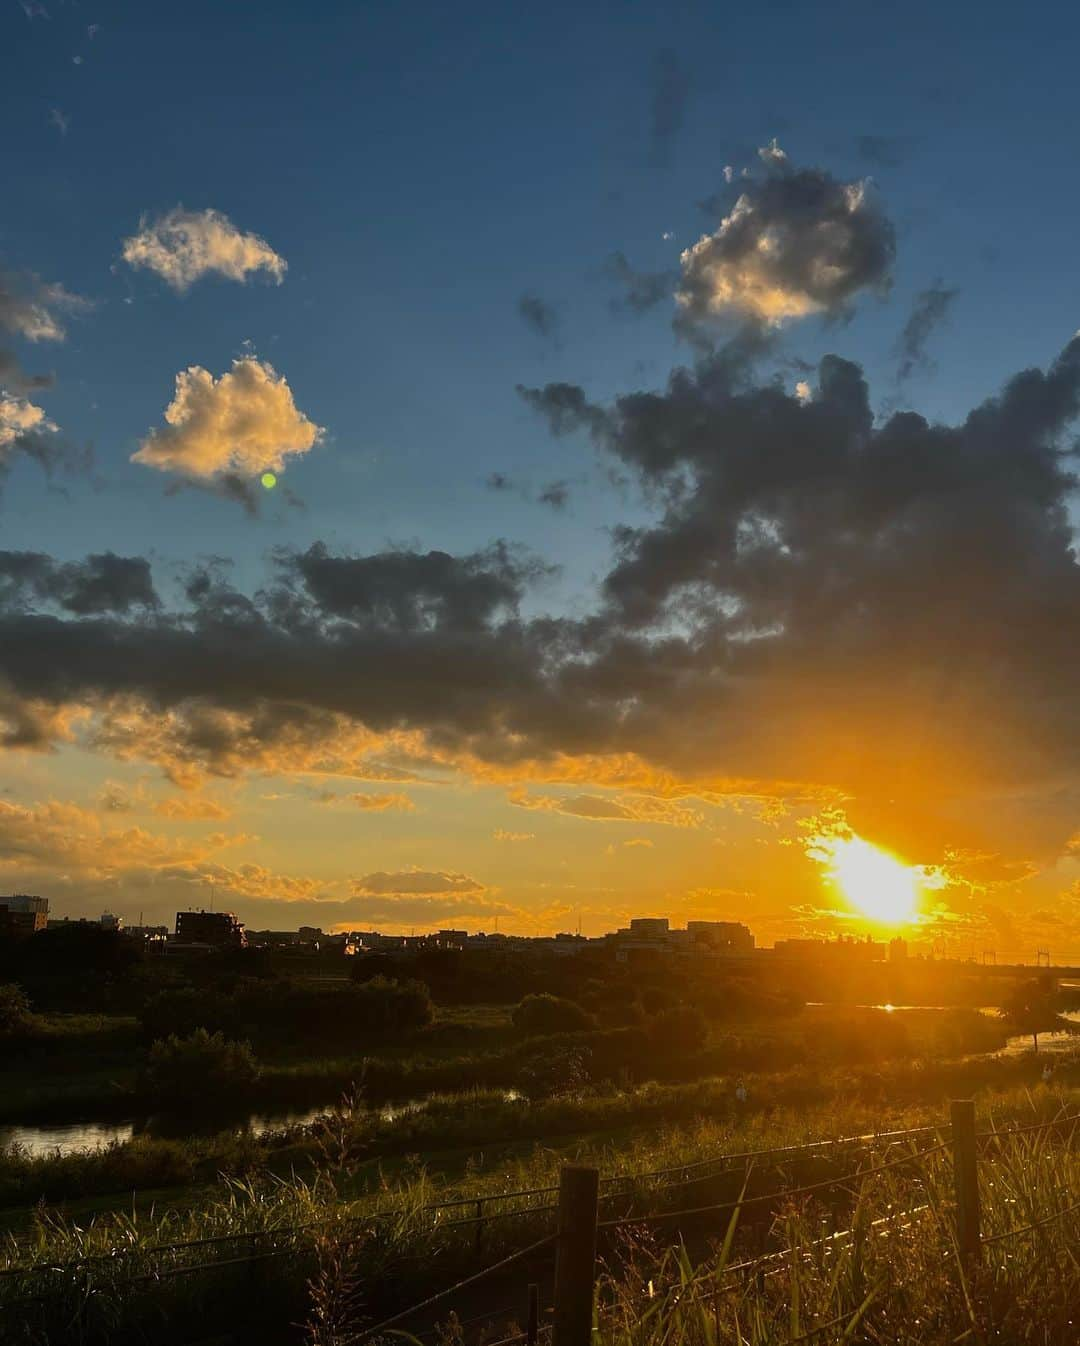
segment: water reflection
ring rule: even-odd
[[[173,1120],[171,1124],[164,1119],[109,1121],[84,1121],[55,1124],[16,1126],[0,1126],[0,1152],[15,1146],[34,1157],[101,1149],[113,1143],[125,1143],[138,1134],[183,1136],[192,1134],[192,1128]],[[214,1128],[248,1132],[255,1137],[296,1127],[310,1126],[330,1113],[327,1106],[323,1105],[303,1111],[281,1111],[251,1114],[231,1128]],[[422,1098],[385,1104],[376,1109],[381,1122],[390,1123],[425,1110],[429,1100]],[[522,1097],[516,1090],[507,1089],[503,1096],[507,1102],[516,1101]]]

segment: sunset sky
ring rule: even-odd
[[[610,929],[636,914],[747,920],[763,944],[788,935],[871,930],[828,877],[829,840],[858,837],[918,868],[921,939],[957,953],[1080,955],[1080,574],[1073,546],[1080,372],[1075,77],[1080,18],[1060,6],[871,4],[186,4],[2,0],[0,39],[7,181],[0,216],[0,889],[46,894],[59,914],[170,921],[177,907],[217,902],[255,927]]]

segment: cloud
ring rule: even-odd
[[[199,795],[180,795],[165,797],[154,805],[153,812],[160,817],[183,821],[224,820],[231,816],[229,810],[215,800]]]
[[[50,479],[58,467],[63,466],[72,472],[86,465],[86,457],[73,450],[58,434],[59,427],[47,417],[43,409],[27,399],[0,391],[0,486],[17,455],[35,460]]]
[[[62,136],[66,136],[70,126],[70,117],[64,113],[57,107],[50,108],[49,119],[49,124],[55,128]]]
[[[199,843],[177,842],[136,827],[119,829],[107,826],[98,813],[62,801],[50,800],[27,807],[0,801],[0,872],[25,867],[48,873],[74,871],[87,880],[108,877],[127,870],[150,871],[179,864],[195,864],[243,838],[209,837]]]
[[[959,292],[955,289],[946,289],[939,278],[928,288],[918,293],[897,344],[900,361],[897,373],[898,383],[907,380],[918,370],[930,371],[934,367],[925,352],[930,337],[946,318]]]
[[[517,313],[522,320],[537,336],[558,345],[560,322],[558,310],[549,302],[532,293],[525,293],[520,296],[517,302]]]
[[[500,828],[493,832],[493,840],[505,843],[519,843],[535,839],[535,834],[533,833],[510,831]]]
[[[537,498],[540,503],[547,505],[557,512],[565,508],[569,500],[570,491],[568,482],[564,480],[558,480],[550,483],[542,489]]]
[[[531,795],[524,791],[515,791],[509,797],[509,802],[515,806],[533,810],[560,813],[592,821],[609,822],[645,822],[672,826],[694,828],[702,825],[704,817],[700,811],[675,801],[656,797],[623,795],[616,798],[591,795],[579,795],[571,798]]]
[[[628,312],[639,315],[649,312],[660,304],[673,298],[675,288],[680,276],[680,271],[674,268],[653,272],[637,271],[620,250],[611,255],[607,269],[623,291],[619,298],[612,300],[611,307],[614,312]]]
[[[91,306],[90,302],[66,290],[61,284],[44,282],[31,273],[19,274],[0,272],[0,328],[31,342],[49,341],[58,342],[66,338],[63,315],[85,313]]]
[[[149,563],[143,558],[120,557],[111,552],[90,555],[81,563],[59,563],[43,553],[0,551],[0,608],[23,608],[36,603],[54,606],[65,612],[83,616],[102,613],[126,613],[137,607],[154,607],[159,602],[153,586]]]
[[[178,206],[152,221],[143,216],[137,233],[123,241],[122,256],[132,268],[145,268],[154,272],[179,293],[184,293],[203,276],[215,274],[244,283],[250,274],[264,270],[280,285],[287,269],[287,262],[258,235],[242,233],[226,215],[214,210],[190,211]]]
[[[233,476],[243,483],[268,471],[282,472],[289,458],[307,453],[321,438],[323,431],[296,407],[288,382],[267,363],[251,356],[234,360],[231,371],[215,379],[208,370],[196,365],[177,375],[175,397],[165,411],[166,427],[150,431],[130,460],[196,482],[222,482]]]
[[[650,84],[651,131],[653,151],[660,162],[666,162],[673,142],[683,126],[690,83],[685,70],[677,55],[672,49],[664,48],[657,53],[653,63]]]
[[[613,532],[612,553],[594,600],[553,615],[541,611],[536,585],[545,570],[505,544],[463,557],[415,549],[343,556],[323,546],[278,554],[265,581],[246,594],[209,569],[192,575],[184,603],[84,615],[50,607],[33,593],[0,612],[0,737],[28,748],[75,736],[80,745],[126,761],[150,761],[189,787],[209,775],[364,772],[376,762],[460,772],[491,782],[558,781],[574,789],[530,792],[531,806],[589,819],[669,821],[627,799],[649,795],[652,777],[661,803],[707,792],[842,798],[853,830],[919,863],[939,863],[949,847],[1033,862],[1061,853],[1080,816],[1080,727],[1073,669],[1080,632],[1080,582],[1072,517],[1077,491],[1072,431],[1080,409],[1080,337],[1045,368],[1024,370],[952,426],[906,412],[876,419],[862,370],[834,354],[819,362],[810,402],[723,351],[700,356],[656,391],[629,391],[600,407],[573,383],[526,392],[562,433],[584,432],[649,505]]]
[[[16,357],[11,351],[0,349],[0,389],[11,393],[24,395],[30,392],[46,389],[52,386],[54,380],[51,375],[40,374],[36,375],[27,375],[22,369]]]
[[[32,440],[45,433],[55,433],[58,427],[47,418],[42,408],[21,397],[13,397],[5,393],[0,393],[0,460],[15,447]]]
[[[327,804],[346,803],[362,811],[373,812],[410,812],[415,810],[415,804],[409,796],[402,793],[353,793],[346,795],[338,795],[328,791],[319,796],[319,802]]]
[[[822,169],[796,169],[775,141],[759,152],[766,169],[764,177],[749,179],[737,201],[716,232],[705,236],[681,255],[682,274],[676,294],[683,325],[690,327],[733,312],[770,325],[819,312],[837,312],[861,290],[886,286],[895,250],[894,228],[880,209],[870,181],[841,182]]]
[[[354,894],[365,896],[412,895],[480,895],[486,890],[484,885],[465,874],[443,871],[427,871],[419,869],[409,869],[402,871],[390,872],[378,871],[353,881],[352,886]]]

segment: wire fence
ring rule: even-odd
[[[1065,1115],[1043,1122],[975,1133],[973,1105],[967,1104],[970,1126],[960,1128],[955,1104],[953,1119],[941,1125],[729,1154],[651,1172],[596,1176],[591,1214],[594,1257],[596,1238],[632,1228],[653,1228],[739,1213],[768,1204],[774,1207],[828,1193],[853,1193],[872,1178],[951,1151],[957,1183],[958,1220],[962,1245],[966,1218],[969,1244],[972,1217],[977,1250],[1035,1233],[1080,1212],[1080,1200],[1020,1227],[983,1237],[980,1233],[976,1187],[974,1213],[963,1208],[973,1197],[958,1179],[965,1163],[976,1164],[977,1152],[1010,1140],[1077,1127],[1080,1114]],[[110,1288],[122,1294],[126,1289],[181,1277],[254,1265],[313,1251],[302,1246],[301,1235],[328,1231],[339,1247],[365,1238],[381,1220],[410,1214],[396,1209],[148,1246],[129,1246],[55,1264],[12,1266],[0,1269],[0,1276],[45,1284],[44,1292],[0,1297],[0,1312],[50,1301],[58,1288],[54,1276],[78,1277],[78,1288],[88,1299],[95,1270],[105,1264]],[[522,1218],[559,1214],[558,1231],[536,1239],[354,1336],[359,1345],[522,1263],[546,1258],[563,1244],[567,1223],[566,1194],[561,1184],[431,1203],[417,1209],[434,1217],[430,1233],[442,1233]],[[745,1182],[761,1162],[853,1148],[866,1152],[874,1143],[887,1149],[906,1144],[908,1148],[896,1158],[798,1185],[784,1185],[747,1196]],[[737,1199],[662,1210],[631,1211],[600,1221],[599,1205],[621,1197],[632,1202],[649,1183],[656,1183],[652,1196],[680,1191],[710,1168],[731,1172],[741,1163],[745,1187]],[[723,1268],[723,1278],[744,1274],[777,1275],[796,1250],[785,1248]],[[875,1220],[870,1227],[886,1234],[901,1218],[910,1222],[929,1207],[923,1205]],[[561,1199],[504,1211],[485,1211],[485,1202],[543,1198],[557,1193]],[[210,1260],[183,1261],[191,1251],[247,1244],[243,1252]],[[802,1245],[799,1257],[822,1245],[838,1246],[856,1233],[849,1228]],[[137,1257],[155,1260],[150,1270],[117,1278],[115,1273]],[[534,1346],[541,1329],[534,1322],[529,1332],[506,1337],[496,1346],[507,1346],[526,1339]],[[440,1222],[437,1215],[472,1205],[478,1209],[474,1215]],[[807,1341],[836,1323],[825,1323],[791,1341]],[[708,1281],[712,1295],[724,1292],[707,1276],[683,1289]],[[927,1146],[920,1142],[948,1133],[950,1138]],[[505,1309],[470,1320],[499,1319]],[[174,1265],[163,1264],[168,1256],[179,1259]]]
[[[624,1189],[659,1183],[661,1190],[674,1190],[690,1181],[699,1181],[708,1169],[721,1171],[775,1159],[791,1159],[846,1147],[870,1147],[877,1143],[891,1144],[941,1133],[944,1126],[915,1128],[805,1142],[801,1144],[728,1153],[660,1169],[601,1176],[601,1201],[612,1201],[626,1195]],[[412,1213],[402,1207],[329,1218],[298,1225],[251,1229],[164,1244],[123,1245],[43,1267],[39,1264],[0,1266],[0,1278],[31,1274],[38,1271],[61,1272],[76,1270],[96,1262],[114,1263],[121,1256],[159,1256],[197,1248],[291,1236],[320,1229],[331,1229],[354,1221],[361,1224],[385,1223],[408,1217]],[[503,1192],[485,1193],[423,1204],[418,1213],[434,1215],[438,1227],[442,1232],[554,1212],[558,1205],[549,1202],[539,1206],[526,1205],[517,1209],[488,1211],[491,1203],[558,1195],[558,1184]],[[440,1212],[473,1206],[476,1214],[453,1220],[438,1221]],[[661,1181],[679,1174],[680,1180],[667,1183]]]

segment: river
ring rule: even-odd
[[[89,1120],[53,1124],[0,1126],[0,1152],[15,1147],[34,1157],[101,1149],[113,1143],[124,1143],[141,1134],[152,1135],[170,1134],[168,1128],[160,1127],[151,1119],[101,1122]],[[331,1110],[325,1105],[303,1111],[284,1111],[265,1113],[253,1113],[229,1130],[248,1132],[255,1137],[292,1128],[311,1125]],[[422,1111],[427,1105],[427,1099],[414,1099],[381,1105],[376,1111],[383,1122],[391,1123],[400,1117]],[[504,1090],[505,1101],[517,1101],[523,1096],[515,1090]]]

